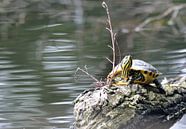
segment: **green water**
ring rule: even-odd
[[[101,6],[101,2],[88,0],[83,1],[81,0],[57,0],[53,1],[49,0],[44,1],[40,0],[36,0],[31,2],[26,0],[15,1],[7,0],[2,0],[0,10],[0,59],[0,128],[5,129],[57,129],[67,129],[73,122],[73,100],[84,90],[91,87],[93,80],[80,72],[74,77],[77,66],[82,68],[86,65],[89,72],[98,79],[104,79],[110,70],[111,65],[106,59],[106,57],[111,58],[111,49],[106,45],[110,44],[109,32],[105,29],[106,25],[106,15],[105,11]],[[120,1],[115,2],[111,1],[109,4],[114,30],[118,33],[117,38],[122,57],[127,54],[131,54],[135,58],[145,60],[153,65],[167,77],[171,77],[186,73],[186,51],[185,32],[166,25],[157,30],[148,30],[141,32],[122,33],[120,29],[131,29],[138,25],[143,19],[147,17],[143,11],[141,13],[136,9],[140,9],[145,6],[144,10],[152,3],[129,1],[124,2]],[[158,79],[162,80],[163,76]],[[119,55],[116,57],[119,59]]]

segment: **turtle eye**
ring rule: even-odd
[[[147,74],[147,71],[144,71],[144,74]]]

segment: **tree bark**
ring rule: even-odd
[[[178,77],[171,79],[166,80],[165,78],[162,82],[163,87],[166,92],[166,94],[159,93],[157,88],[152,85],[143,85],[133,84],[126,86],[115,86],[109,87],[105,86],[86,90],[75,99],[74,104],[74,112],[75,120],[73,128],[78,129],[137,129],[141,128],[148,129],[154,125],[158,124],[158,122],[167,121],[171,119],[179,118],[181,116],[186,112],[186,76],[182,77]]]

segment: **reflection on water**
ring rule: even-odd
[[[84,90],[90,87],[93,80],[87,77],[82,75],[82,73],[78,73],[78,77],[74,78],[74,74],[77,67],[83,67],[87,65],[88,72],[98,78],[104,78],[109,71],[109,64],[105,57],[109,57],[111,52],[107,46],[109,43],[109,37],[105,27],[105,14],[100,2],[88,1],[83,2],[80,0],[69,1],[63,0],[49,1],[51,0],[29,2],[25,0],[14,2],[4,0],[0,8],[2,12],[1,18],[0,29],[1,36],[0,43],[0,128],[4,129],[9,128],[13,129],[28,128],[48,128],[69,128],[73,121],[73,100]],[[120,45],[122,56],[129,54],[136,58],[142,59],[157,67],[165,76],[170,77],[182,74],[186,75],[186,49],[184,35],[175,35],[167,30],[160,35],[159,33],[147,33],[131,35],[121,34],[118,41]],[[117,17],[125,15],[121,12],[128,9],[125,4],[126,9],[117,8],[123,2],[115,2],[112,10],[116,9],[118,11],[114,12],[114,25],[117,28],[122,28],[124,23],[120,22],[125,20]],[[127,46],[128,37],[130,40],[130,47]],[[127,2],[128,7],[132,8],[133,6]],[[127,13],[125,17],[132,18]],[[5,9],[11,9],[9,12]]]

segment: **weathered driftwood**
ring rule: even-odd
[[[162,82],[163,87],[167,94],[160,94],[156,88],[150,85],[142,86],[137,84],[133,84],[128,86],[120,86],[116,87],[116,86],[111,87],[105,86],[97,88],[92,89],[88,89],[78,96],[74,102],[74,115],[75,117],[74,128],[77,129],[134,129],[147,128],[152,127],[152,123],[156,123],[164,120],[168,120],[173,118],[177,118],[184,114],[186,110],[186,77],[179,77],[172,79],[166,80],[165,78]]]

